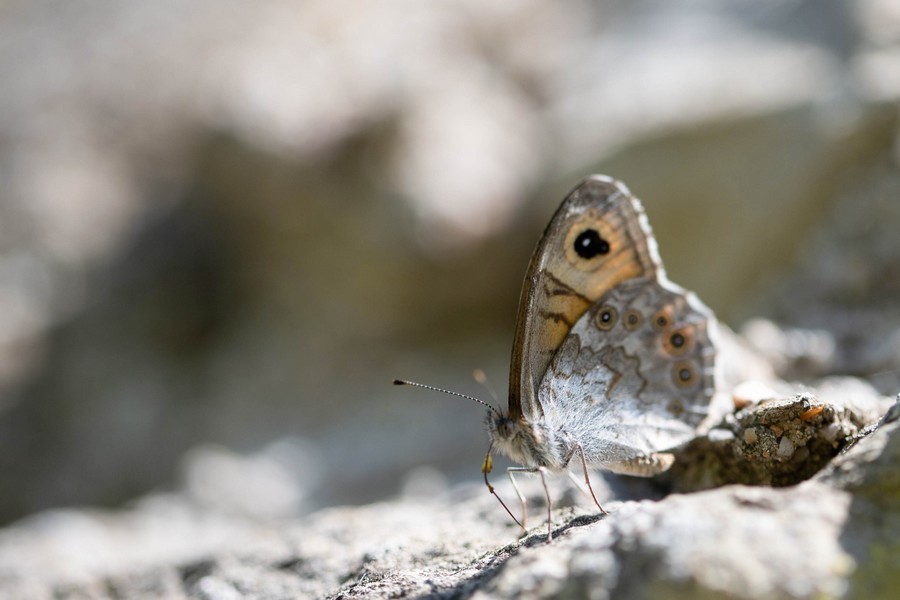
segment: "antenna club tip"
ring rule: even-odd
[[[400,379],[394,379],[393,381],[393,385],[401,386],[405,385],[407,385],[409,384],[405,381]]]

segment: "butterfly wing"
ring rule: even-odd
[[[715,389],[715,321],[711,311],[692,294],[662,278],[640,278],[623,282],[608,292],[577,321],[547,369],[538,391],[547,429],[558,432],[566,445],[580,443],[590,464],[623,471],[630,461],[675,447],[689,440],[706,414]]]
[[[544,412],[537,391],[551,361],[575,324],[597,301],[620,283],[637,278],[655,279],[662,276],[662,266],[641,205],[623,184],[604,176],[592,176],[581,182],[565,199],[549,223],[534,253],[528,268],[521,296],[511,363],[509,403],[509,414],[512,419],[533,422]]]

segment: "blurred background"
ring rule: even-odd
[[[852,372],[891,364],[900,354],[897,296],[900,286],[900,176],[897,172],[900,87],[900,4],[890,0],[697,0],[675,4],[663,0],[351,1],[347,0],[183,1],[7,0],[0,10],[0,524],[52,506],[117,506],[153,491],[189,487],[199,497],[263,514],[290,515],[337,503],[362,503],[442,481],[477,480],[486,442],[481,408],[463,400],[389,385],[398,376],[490,398],[471,378],[472,368],[484,368],[503,402],[518,294],[529,256],[544,226],[565,193],[588,173],[605,173],[622,180],[644,201],[671,279],[695,291],[733,328],[760,314],[784,324],[837,331],[838,348],[858,348],[877,331],[879,344]]]

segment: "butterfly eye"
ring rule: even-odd
[[[635,310],[629,310],[624,316],[623,320],[625,328],[629,331],[633,331],[640,327],[643,322],[643,315],[639,312]]]
[[[684,354],[690,347],[693,341],[693,337],[690,331],[686,329],[679,329],[667,334],[663,338],[663,347],[669,354],[678,355]]]
[[[692,386],[697,381],[696,371],[691,363],[683,362],[675,365],[673,372],[673,378],[676,385],[683,388]]]
[[[501,438],[511,438],[514,432],[514,428],[513,423],[509,418],[504,418],[497,421],[497,430]]]
[[[615,324],[617,322],[618,316],[617,310],[613,307],[609,306],[604,306],[596,313],[595,322],[598,328],[602,330],[610,330]]]
[[[600,255],[604,255],[609,253],[611,248],[609,242],[601,237],[601,235],[594,229],[586,229],[579,234],[574,241],[574,249],[577,255],[584,259],[588,260]]]

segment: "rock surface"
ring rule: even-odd
[[[731,483],[774,486],[779,487],[798,483],[811,477],[826,465],[887,409],[885,404],[876,400],[878,394],[870,387],[862,402],[852,396],[853,385],[844,385],[843,394],[826,391],[829,400],[820,399],[813,393],[807,392],[788,398],[777,399],[774,395],[757,404],[739,406],[703,435],[694,439],[680,452],[669,475],[675,488],[681,491],[692,491],[716,487]]]

